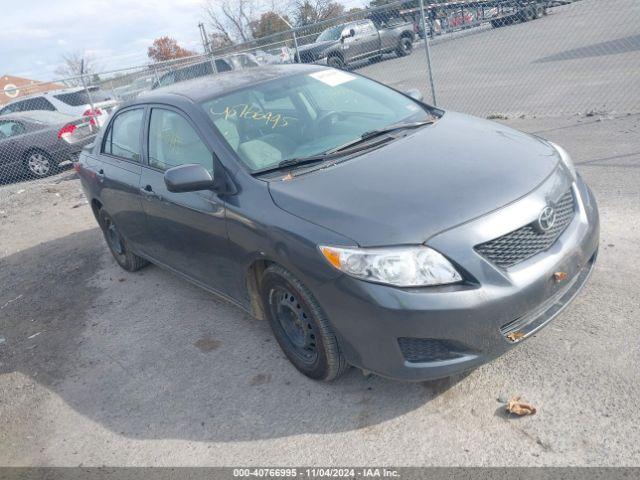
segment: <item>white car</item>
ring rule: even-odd
[[[92,125],[102,126],[112,111],[119,103],[98,87],[93,86],[86,89],[79,87],[44,92],[19,98],[3,107],[0,111],[0,116],[5,114],[37,110],[54,111],[77,117],[89,117]]]

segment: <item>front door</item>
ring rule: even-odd
[[[150,110],[147,151],[147,164],[142,170],[140,189],[146,217],[148,254],[156,261],[212,289],[228,295],[233,291],[225,217],[225,205],[213,191],[206,191],[177,193],[169,192],[164,182],[164,173],[167,169],[184,164],[201,164],[214,174],[214,155],[204,143],[193,125],[179,111],[164,107],[155,107]]]

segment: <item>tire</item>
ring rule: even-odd
[[[337,340],[326,316],[312,294],[303,283],[280,265],[272,265],[264,271],[261,282],[261,295],[266,314],[277,342],[291,363],[302,373],[308,377],[316,380],[331,381],[341,376],[349,367],[340,350]]]
[[[327,62],[327,66],[339,69],[343,69],[345,68],[345,64],[343,60],[340,56],[335,55],[328,58]]]
[[[150,263],[141,257],[138,256],[128,250],[126,241],[119,232],[111,217],[102,208],[98,213],[98,220],[108,247],[117,263],[126,271],[133,272],[139,270]]]
[[[413,47],[413,43],[411,38],[407,37],[401,37],[396,53],[398,57],[402,57],[408,55],[412,52]]]
[[[520,20],[523,22],[527,22],[533,20],[535,17],[535,13],[533,9],[531,8],[526,8],[520,12]]]
[[[24,163],[25,173],[31,177],[36,178],[43,178],[55,173],[58,169],[58,165],[47,152],[40,150],[31,150],[25,154]]]
[[[539,5],[535,7],[535,18],[541,18],[545,13],[545,12],[544,8],[540,5]]]

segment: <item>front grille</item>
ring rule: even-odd
[[[448,360],[461,357],[464,353],[465,347],[459,343],[447,340],[429,339],[402,337],[397,340],[406,362],[419,363]]]
[[[555,204],[556,218],[555,224],[546,232],[541,232],[536,226],[537,221],[485,243],[476,246],[475,250],[501,268],[509,268],[549,248],[565,230],[573,218],[575,210],[575,203],[573,193],[570,188]]]

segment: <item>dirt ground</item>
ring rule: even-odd
[[[636,405],[640,392],[640,276],[638,248],[640,241],[640,114],[616,117],[525,118],[505,121],[511,125],[549,138],[568,148],[599,201],[602,224],[600,257],[592,279],[574,304],[548,327],[501,358],[464,376],[432,383],[403,383],[365,376],[355,369],[333,384],[316,383],[298,374],[279,350],[265,322],[255,321],[233,306],[153,266],[133,274],[121,271],[110,257],[72,169],[44,180],[0,185],[0,465],[489,465],[640,465],[640,414]],[[536,415],[520,419],[506,418],[502,402],[513,395],[522,395],[539,409]]]

